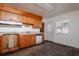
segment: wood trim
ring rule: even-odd
[[[55,44],[67,47],[74,48],[79,50],[79,48],[74,47],[66,45],[59,43],[53,41],[45,40],[45,42],[48,42],[55,43]]]

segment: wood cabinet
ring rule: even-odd
[[[26,35],[19,35],[19,41],[18,39],[19,43],[19,47],[21,48],[25,48],[26,46],[26,38],[27,40]]]
[[[33,24],[33,18],[32,17],[22,16],[22,23],[31,24]]]
[[[30,40],[28,36],[26,35],[19,35],[19,47],[22,48],[29,47],[30,45]]]
[[[43,32],[44,34],[44,27],[45,25],[42,21],[42,28],[40,28],[40,32]]]
[[[15,34],[10,35],[12,34],[8,35],[10,34],[5,34],[7,35],[3,35],[3,40],[2,44],[3,48],[2,49],[2,53],[10,52],[11,51],[15,51],[18,46],[17,45],[17,35]]]
[[[0,53],[4,53],[12,51],[15,51],[17,47],[17,35],[2,35],[4,36],[0,36]]]
[[[2,53],[4,53],[8,52],[8,36],[3,36],[2,43]]]
[[[40,19],[35,19],[34,17],[33,22],[34,20],[33,27],[36,28],[41,28],[42,26],[42,20]]]
[[[29,24],[33,24],[33,27],[36,27],[41,28],[42,26],[41,22],[42,24],[42,16],[37,15],[30,13],[24,11],[10,6],[5,4],[0,4],[0,19],[10,20],[17,21],[18,21]]]
[[[13,7],[6,4],[4,4],[0,3],[0,10],[3,10],[7,11],[18,14],[22,14],[24,12],[19,9]]]
[[[14,13],[13,13],[5,11],[2,11],[1,9],[0,14],[0,19],[5,20],[13,21],[20,22],[22,21],[21,17],[22,16]]]
[[[19,47],[22,48],[23,48],[35,45],[36,43],[36,37],[37,36],[28,34],[26,35],[19,35]]]
[[[2,39],[3,41],[3,36],[0,36],[0,53],[2,53],[2,41],[3,43]]]
[[[31,46],[36,45],[36,35],[32,34],[34,35],[30,35],[29,38],[31,40],[30,43],[31,41]]]
[[[44,32],[42,32],[42,42],[44,42]]]
[[[29,47],[31,45],[31,41],[29,36],[27,34],[26,36],[27,38],[26,43],[26,47]]]

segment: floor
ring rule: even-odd
[[[4,54],[4,56],[79,56],[79,49],[74,48],[63,45],[57,44],[58,43],[48,42],[44,42],[43,44],[39,44],[39,45],[28,48],[22,49],[12,53]]]

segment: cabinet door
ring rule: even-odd
[[[2,47],[3,45],[2,50],[2,52],[5,53],[11,51],[15,51],[17,47],[17,35],[4,35],[3,38]]]
[[[36,19],[34,19],[34,23],[33,27],[37,28],[41,28],[42,26],[42,20]]]
[[[26,40],[26,47],[32,46],[31,45],[31,41],[29,36],[27,35],[26,34],[27,39]]]
[[[4,20],[10,20],[8,19],[12,16],[11,15],[10,13],[5,11],[1,11],[1,19]]]
[[[22,22],[22,16],[17,14],[11,13],[11,18],[10,19],[17,22]]]
[[[23,16],[22,17],[22,22],[28,24],[33,24],[33,19],[31,17]]]
[[[8,36],[7,35],[3,35],[3,39],[2,46],[2,52],[4,53],[8,52]]]
[[[22,18],[21,20],[21,16],[13,13],[4,11],[0,11],[1,13],[0,12],[0,17],[2,20],[6,20],[13,21],[21,22]]]
[[[21,48],[25,48],[26,46],[26,35],[19,35],[19,47]]]
[[[36,45],[36,36],[35,35],[31,35],[30,38],[31,42],[31,46]]]

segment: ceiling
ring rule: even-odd
[[[16,8],[24,10],[24,11],[33,13],[44,17],[47,18],[53,17],[58,15],[72,11],[79,9],[79,4],[77,3],[10,3],[6,4]]]

